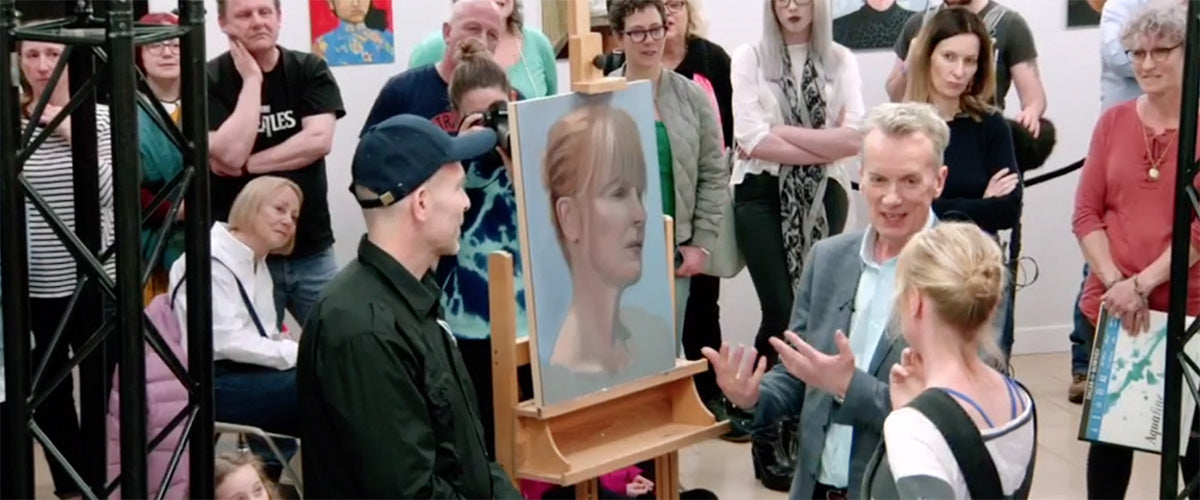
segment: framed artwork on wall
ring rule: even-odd
[[[324,58],[330,66],[338,66],[393,63],[395,59],[391,0],[310,0],[312,53]]]
[[[836,42],[852,50],[886,50],[894,47],[906,23],[911,17],[939,4],[936,0],[831,0],[833,22],[833,37]]]
[[[672,301],[673,267],[669,261],[660,188],[653,102],[649,82],[638,82],[621,91],[600,95],[569,94],[519,102],[512,106],[515,147],[514,183],[517,199],[536,402],[541,406],[552,406],[675,368],[674,306]]]
[[[1103,2],[1102,0],[1067,0],[1066,5],[1068,27],[1090,27],[1099,25]]]

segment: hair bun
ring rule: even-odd
[[[970,297],[978,301],[986,301],[997,300],[1002,292],[1003,269],[994,263],[986,262],[980,262],[968,275],[964,283],[965,292]]]
[[[484,58],[491,58],[492,55],[484,43],[476,38],[469,38],[459,43],[457,47],[456,59],[460,62],[467,62]]]

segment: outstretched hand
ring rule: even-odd
[[[791,331],[786,331],[783,339],[772,337],[769,341],[779,354],[779,358],[789,372],[807,385],[839,397],[845,396],[856,369],[855,358],[848,339],[840,329],[835,334],[835,342],[838,352],[831,356],[818,350]]]
[[[758,356],[756,349],[739,345],[732,349],[726,342],[722,344],[719,352],[708,347],[702,348],[702,353],[712,366],[718,385],[731,403],[739,408],[746,409],[753,407],[759,399],[759,386],[766,370],[766,358]]]

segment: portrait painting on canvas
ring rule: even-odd
[[[310,15],[312,46],[312,53],[324,58],[329,66],[338,66],[372,64],[391,64],[395,60],[391,10],[392,0],[310,0]]]
[[[669,263],[659,178],[650,83],[638,82],[619,92],[592,96],[570,94],[515,103],[513,121],[519,164],[515,171],[525,273],[528,310],[531,323],[536,402],[547,407],[674,368],[675,360],[671,267]]]

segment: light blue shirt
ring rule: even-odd
[[[854,300],[849,339],[857,370],[866,372],[871,365],[876,350],[890,320],[894,301],[897,257],[893,257],[881,263],[874,259],[876,232],[869,225],[860,247],[859,257],[863,265]],[[840,488],[848,487],[850,481],[849,472],[854,430],[852,426],[830,423],[819,469],[818,481],[823,484]],[[930,228],[937,220],[931,209],[924,229]]]
[[[1148,0],[1108,0],[1103,7],[1100,24],[1101,48],[1101,112],[1121,103],[1134,99],[1143,93],[1135,78],[1132,63],[1125,53],[1125,48],[1121,42],[1121,35],[1126,25],[1139,8],[1148,2]]]

